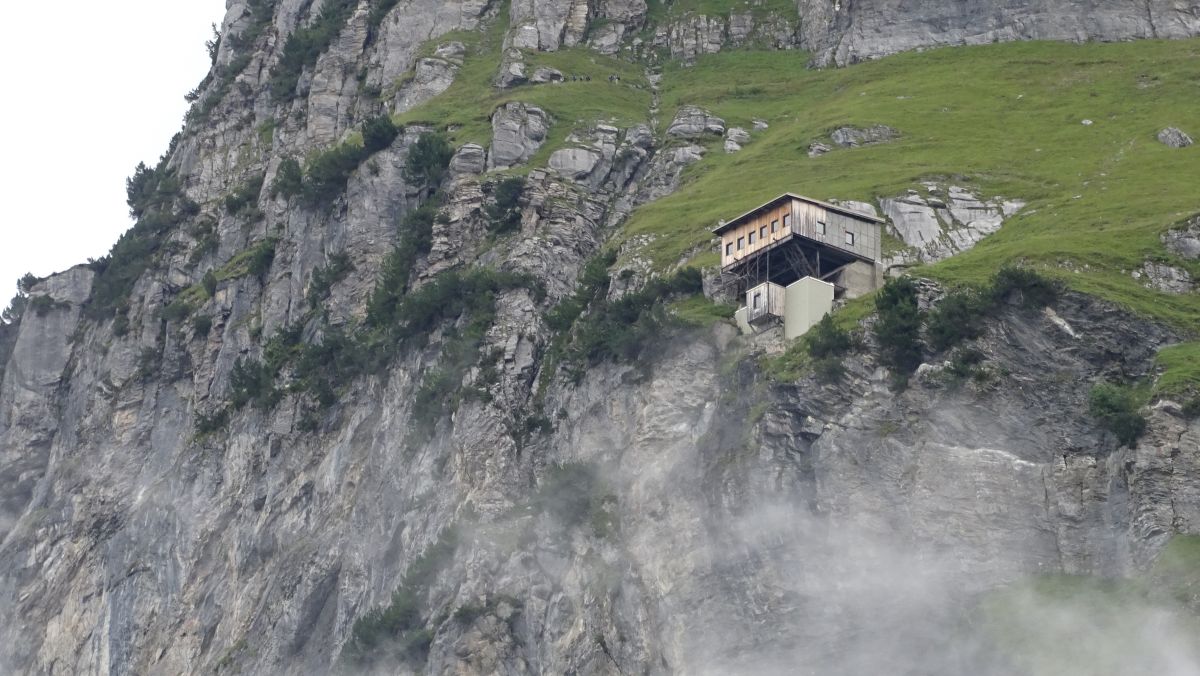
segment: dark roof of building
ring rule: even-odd
[[[884,219],[845,207],[825,202],[789,192],[785,193],[734,218],[719,225],[711,231],[715,234],[719,234],[738,225],[747,218],[761,211],[772,208],[789,199],[796,199],[822,207],[826,209],[869,222],[882,223]]]

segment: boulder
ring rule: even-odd
[[[574,180],[580,180],[589,176],[601,160],[600,154],[591,150],[583,148],[569,148],[555,151],[549,158],[549,167],[562,176]]]
[[[537,151],[545,140],[550,124],[550,119],[542,109],[517,102],[509,102],[495,111],[492,118],[493,134],[492,146],[488,162],[489,169],[501,169],[524,163]]]
[[[461,61],[457,62],[440,58],[422,58],[415,64],[412,78],[398,89],[393,100],[393,110],[398,113],[409,110],[435,97],[449,88],[458,72]]]
[[[527,82],[526,67],[524,63],[519,61],[514,61],[501,68],[500,72],[495,81],[496,86],[500,88],[511,88]]]
[[[1162,235],[1161,240],[1169,251],[1187,260],[1195,260],[1200,258],[1200,218],[1193,218],[1185,227],[1168,231]]]
[[[1158,132],[1157,137],[1158,141],[1172,148],[1183,148],[1193,145],[1194,141],[1190,136],[1178,128],[1172,127],[1162,129]]]
[[[539,67],[534,72],[529,81],[536,84],[541,84],[553,82],[562,82],[564,79],[562,72],[556,69],[547,67]]]
[[[875,125],[867,128],[843,127],[837,129],[831,133],[830,137],[834,144],[843,147],[856,147],[887,142],[899,137],[899,132],[895,129],[886,125]]]
[[[694,106],[683,106],[679,110],[668,129],[666,134],[679,138],[694,139],[709,134],[723,134],[725,130],[724,120],[714,116],[702,109]]]
[[[1159,291],[1166,293],[1181,294],[1191,292],[1194,288],[1194,283],[1190,273],[1182,269],[1162,263],[1146,261],[1140,270],[1133,271],[1132,276],[1136,279],[1144,279],[1147,285]]]
[[[450,163],[450,169],[453,173],[462,175],[481,174],[486,170],[486,155],[485,150],[482,146],[472,143],[466,143],[456,152]]]
[[[832,150],[828,145],[820,142],[812,142],[808,148],[808,157],[815,157],[826,154]]]

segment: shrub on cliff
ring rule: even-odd
[[[906,276],[888,281],[878,294],[875,301],[878,315],[874,328],[874,333],[879,345],[881,361],[892,370],[902,382],[920,365],[923,354],[920,338],[921,312],[918,305],[917,288],[914,282]]]
[[[1101,383],[1093,387],[1089,394],[1089,412],[1104,428],[1113,433],[1121,444],[1132,448],[1146,429],[1146,421],[1140,411],[1142,401],[1136,390],[1130,387],[1106,383]]]

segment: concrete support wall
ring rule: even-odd
[[[810,277],[806,277],[788,286],[785,293],[784,334],[786,339],[790,340],[800,337],[832,310],[835,288],[832,284]]]
[[[846,298],[856,298],[871,292],[882,285],[882,273],[876,264],[863,261],[856,261],[845,267],[838,277],[838,284],[846,289]]]

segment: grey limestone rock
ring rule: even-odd
[[[583,148],[569,148],[555,151],[549,158],[549,164],[550,168],[567,178],[578,180],[585,178],[591,174],[601,160],[601,155],[591,150]]]
[[[1195,260],[1200,258],[1200,217],[1191,219],[1184,227],[1170,230],[1161,236],[1161,240],[1169,251],[1187,260]]]
[[[472,143],[466,143],[457,150],[450,164],[450,169],[453,173],[461,175],[474,174],[483,174],[486,170],[486,152],[482,146]]]
[[[1146,284],[1155,289],[1166,293],[1181,294],[1191,292],[1195,287],[1192,277],[1187,270],[1159,262],[1148,261],[1143,264],[1142,269],[1132,272],[1135,279],[1144,279]]]
[[[506,168],[523,163],[529,159],[544,142],[550,126],[550,118],[542,109],[517,102],[511,102],[502,106],[494,112],[492,117],[493,137],[491,149],[488,159],[488,170]]]
[[[833,149],[829,146],[820,142],[814,142],[809,145],[807,152],[809,157],[817,157],[828,153]]]
[[[1162,143],[1173,148],[1183,148],[1193,145],[1193,139],[1187,134],[1178,128],[1172,127],[1168,127],[1159,131],[1156,138]]]
[[[934,262],[970,248],[985,237],[999,229],[1005,220],[1025,205],[1022,201],[1000,198],[984,201],[965,188],[928,183],[923,186],[927,193],[926,197],[915,190],[904,196],[880,200],[881,211],[891,221],[893,232],[911,249],[899,252],[883,261],[885,268],[902,267],[918,262]]]
[[[393,100],[393,112],[403,112],[423,103],[444,92],[452,84],[461,64],[466,50],[461,42],[454,42],[438,47],[435,57],[419,59],[415,66],[412,78],[403,84],[398,90]]]
[[[1116,41],[1137,38],[1179,38],[1200,35],[1200,10],[1169,0],[1152,0],[1136,3],[1105,2],[1092,4],[1082,11],[1063,11],[1062,4],[1051,0],[974,0],[952,5],[934,2],[907,3],[902,0],[883,0],[845,5],[832,5],[814,0],[802,0],[799,7],[802,23],[802,47],[815,51],[817,63],[843,65],[917,48],[947,45],[975,45],[1018,40]]]
[[[526,72],[526,65],[520,61],[510,61],[502,66],[498,75],[495,81],[497,87],[502,88],[510,88],[525,83],[528,79]]]
[[[714,116],[702,109],[694,106],[683,106],[677,112],[667,131],[668,135],[680,138],[693,139],[710,134],[722,135],[725,130],[724,120]]]
[[[830,138],[835,145],[849,148],[888,142],[898,137],[900,132],[886,125],[875,125],[867,128],[842,127],[835,130],[830,134]]]
[[[749,133],[745,129],[737,127],[732,127],[727,130],[725,136],[724,149],[726,153],[731,153],[740,151],[744,145],[750,141],[751,137]]]
[[[564,77],[561,71],[553,68],[545,67],[538,67],[530,78],[530,82],[540,84],[563,81]]]

